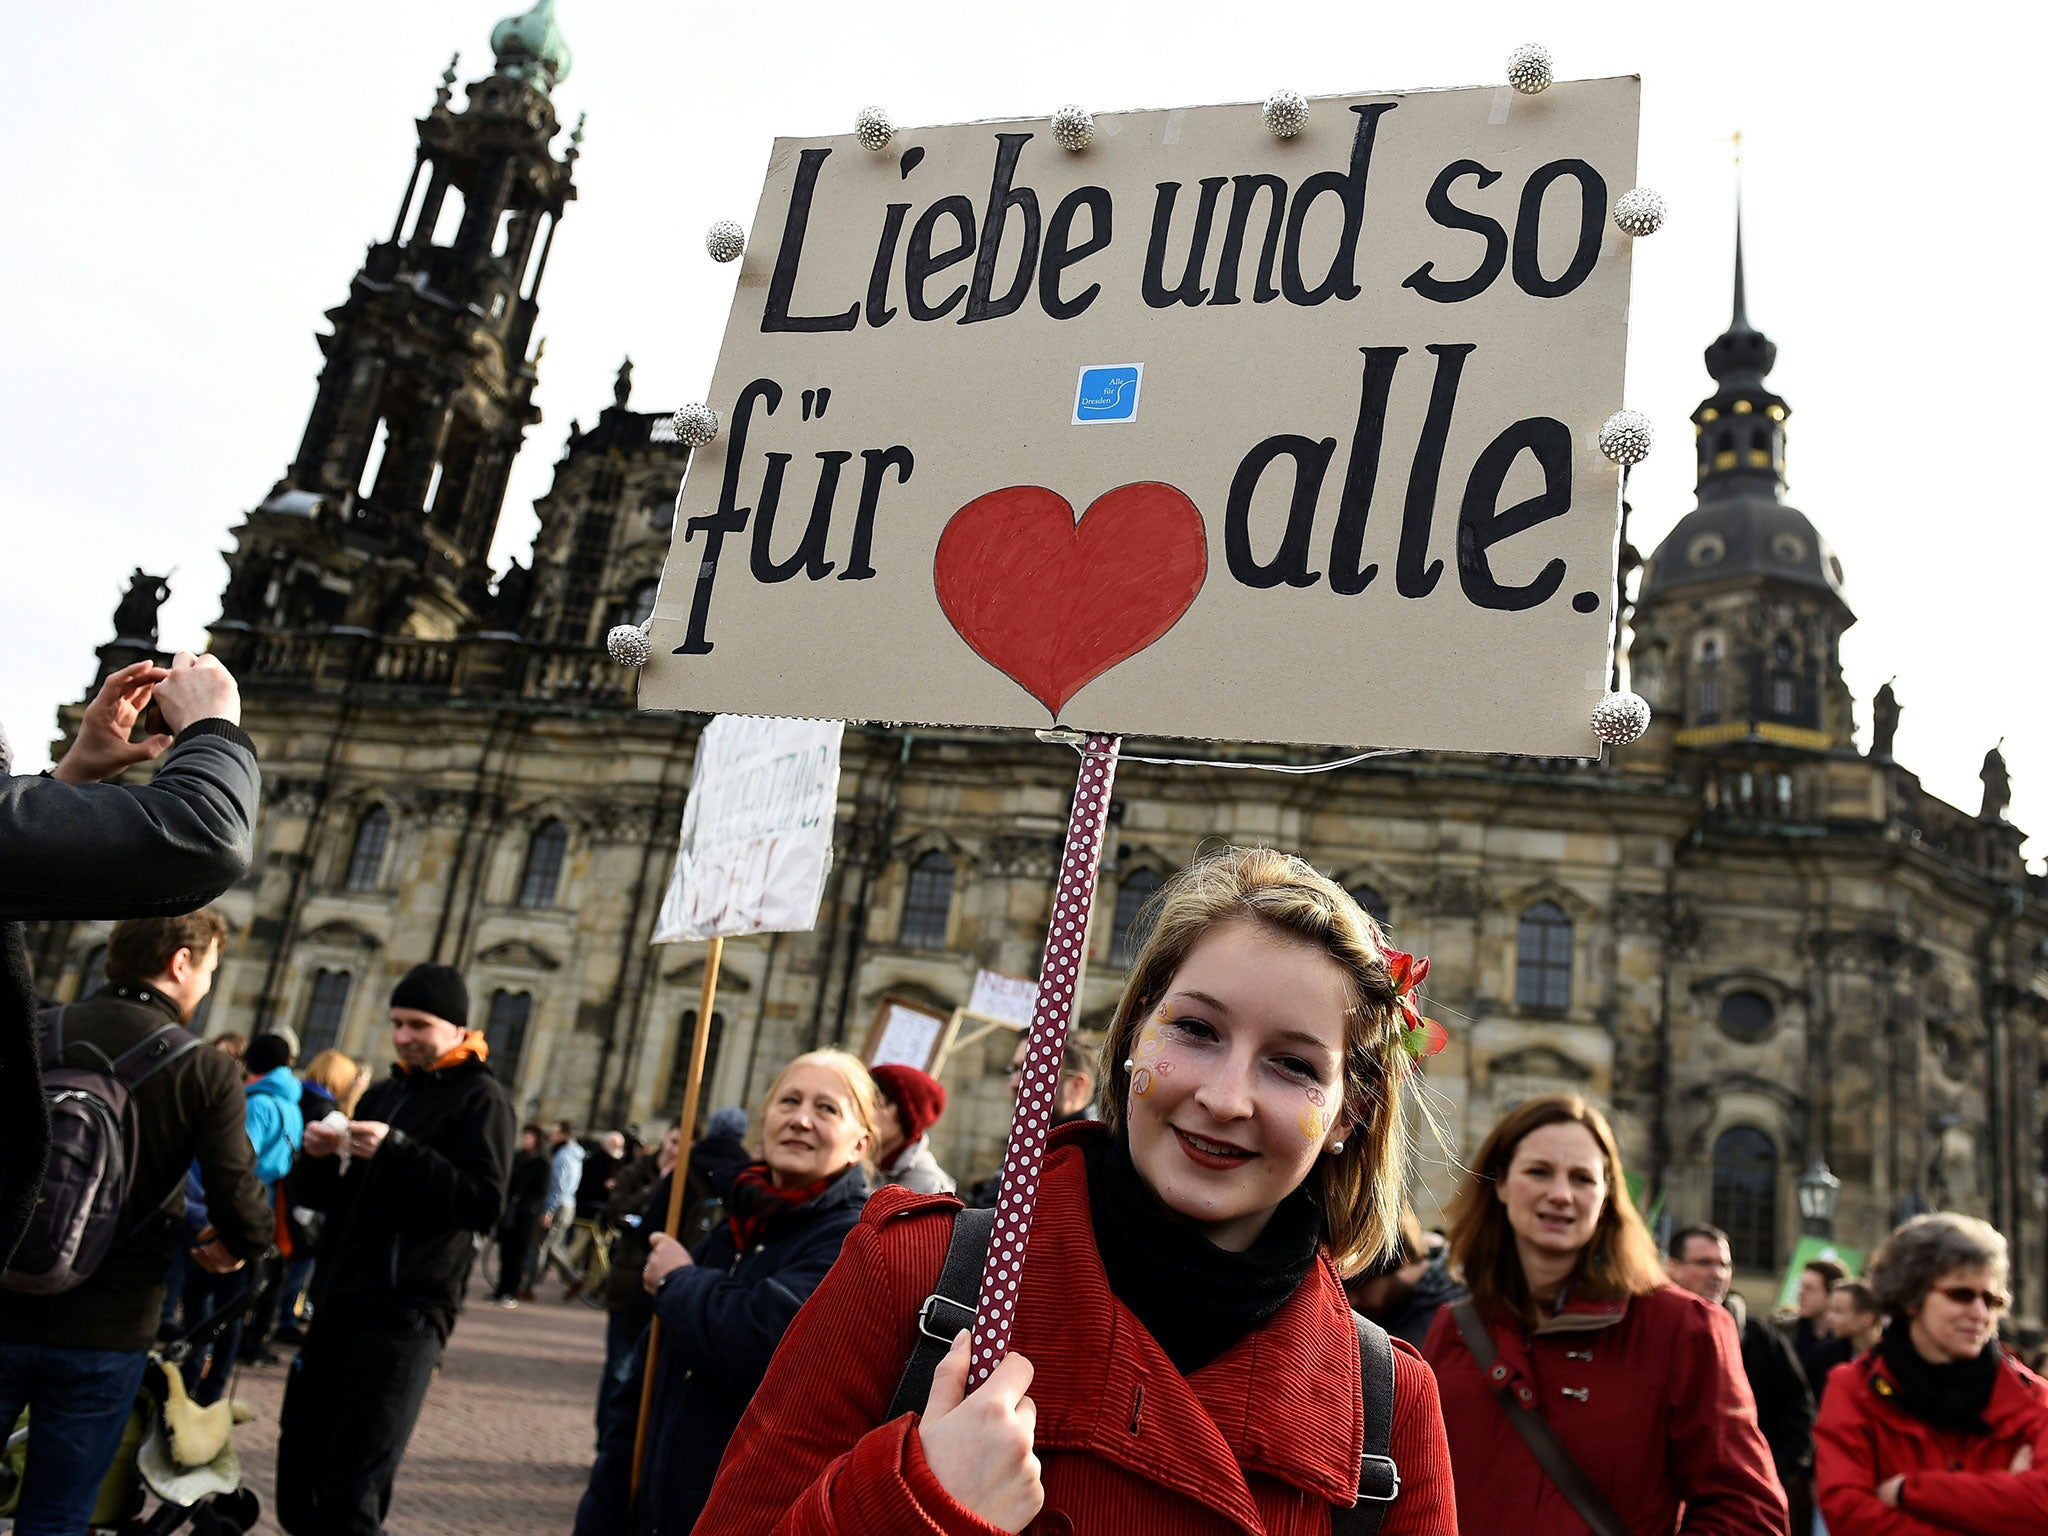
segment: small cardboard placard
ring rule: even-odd
[[[655,944],[774,931],[803,931],[814,927],[831,856],[843,723],[836,721],[718,717],[709,722],[699,738],[676,864],[657,919]]]
[[[949,1016],[888,999],[881,1006],[871,1027],[865,1057],[870,1067],[888,1063],[900,1063],[928,1071],[948,1022]]]
[[[1086,151],[1060,149],[1045,118],[901,130],[881,153],[848,136],[775,142],[709,397],[723,430],[692,459],[654,619],[640,702],[654,708],[1231,739],[1593,756],[1589,713],[1606,689],[1616,567],[1618,471],[1597,449],[1598,428],[1622,404],[1631,243],[1611,222],[1612,202],[1635,184],[1638,79],[1563,82],[1530,99],[1502,87],[1315,99],[1305,132],[1276,139],[1253,104],[1102,114]]]

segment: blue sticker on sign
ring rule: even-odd
[[[1080,371],[1072,424],[1111,423],[1128,423],[1136,420],[1144,364],[1084,366]]]

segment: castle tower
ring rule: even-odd
[[[389,238],[371,246],[343,304],[327,314],[333,331],[319,340],[325,360],[301,445],[287,473],[239,529],[223,606],[223,627],[289,631],[345,627],[439,639],[492,625],[489,557],[514,456],[540,413],[532,404],[538,354],[528,355],[553,234],[574,187],[581,122],[558,159],[550,146],[560,130],[550,92],[570,71],[570,54],[553,16],[553,0],[540,0],[529,12],[502,21],[491,33],[495,70],[468,87],[464,108],[453,109],[454,60],[419,131],[415,162]]]
[[[1729,328],[1706,349],[1705,360],[1716,387],[1693,414],[1697,444],[1697,504],[1659,545],[1644,571],[1633,624],[1632,675],[1661,716],[1675,723],[1678,747],[1707,747],[1747,739],[1814,751],[1851,746],[1854,707],[1841,673],[1839,638],[1856,619],[1844,597],[1841,564],[1805,514],[1784,502],[1787,405],[1765,382],[1776,360],[1776,345],[1747,318],[1741,229],[1738,216],[1733,313]]]

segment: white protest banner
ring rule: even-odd
[[[981,1018],[998,1020],[1028,1029],[1031,1023],[1038,990],[1037,983],[1028,979],[982,968],[977,973],[966,1011]]]
[[[1618,470],[1597,448],[1598,429],[1622,404],[1631,244],[1609,215],[1634,182],[1639,80],[1559,82],[1537,98],[1496,87],[1315,99],[1299,136],[1275,138],[1250,104],[1096,115],[1095,140],[1079,154],[1057,146],[1045,118],[902,130],[878,153],[849,136],[775,142],[709,397],[723,430],[693,456],[652,628],[644,707],[1223,738],[1593,756],[1590,709],[1605,694],[1617,551]]]
[[[660,943],[772,931],[801,931],[815,926],[826,873],[830,867],[843,725],[836,721],[721,716],[709,722],[699,738],[676,866],[662,904],[653,941]]]

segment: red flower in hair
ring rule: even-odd
[[[1430,962],[1427,956],[1417,957],[1388,947],[1383,952],[1389,971],[1397,1004],[1401,1009],[1406,1025],[1401,1034],[1401,1044],[1417,1062],[1442,1050],[1448,1044],[1448,1033],[1440,1023],[1423,1015],[1417,1006],[1416,992],[1429,973]]]

